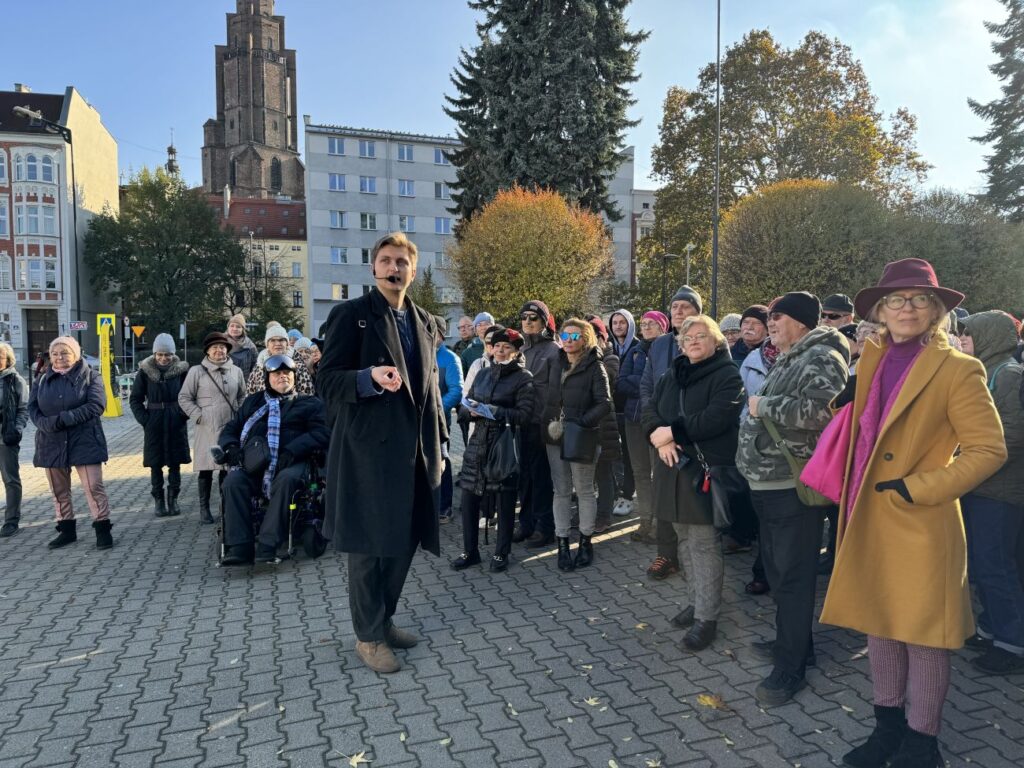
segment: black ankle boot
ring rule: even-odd
[[[570,541],[568,537],[557,537],[558,548],[557,567],[563,571],[572,571],[575,567],[570,547]]]
[[[591,536],[585,536],[581,534],[574,561],[574,568],[580,568],[589,566],[592,562],[593,558],[593,549],[591,541]]]
[[[96,536],[96,549],[112,549],[113,543],[111,532],[112,525],[109,519],[104,520],[99,520],[92,523]]]
[[[163,489],[161,489],[158,496],[156,491],[153,492],[154,504],[154,515],[157,517],[164,517],[168,516],[168,510],[165,502]]]
[[[214,520],[211,514],[210,507],[210,501],[212,489],[212,478],[199,477],[198,481],[200,516],[200,521],[205,524],[213,524]]]
[[[843,756],[843,764],[852,768],[883,768],[899,749],[907,730],[907,724],[904,707],[886,707],[875,705],[874,709],[876,720],[875,728],[866,741]]]
[[[685,648],[691,651],[699,651],[704,649],[709,646],[716,636],[717,632],[717,622],[713,620],[696,620],[683,638],[682,643]]]
[[[937,737],[921,733],[908,727],[905,732],[902,742],[889,768],[936,768],[944,765],[937,743]]]
[[[56,523],[57,536],[48,542],[48,547],[52,549],[60,548],[77,541],[76,520],[73,519],[69,520],[61,520]]]
[[[178,504],[178,498],[180,493],[180,489],[169,489],[167,495],[167,500],[168,516],[177,516],[181,514],[181,510]]]

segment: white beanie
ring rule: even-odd
[[[264,344],[275,338],[281,338],[286,339],[288,338],[287,333],[281,325],[274,323],[267,326],[264,339]]]

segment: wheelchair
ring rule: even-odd
[[[314,452],[307,461],[302,484],[290,500],[286,551],[283,557],[279,554],[277,562],[293,558],[299,545],[309,559],[317,559],[323,555],[330,543],[322,534],[325,516],[326,480],[323,465],[325,457],[321,452]],[[251,498],[251,522],[253,530],[258,532],[270,500],[261,496]],[[217,531],[219,543],[218,565],[227,553],[224,538],[225,523],[224,497],[220,494],[220,521]]]

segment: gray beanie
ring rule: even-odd
[[[272,323],[267,326],[264,341],[265,344],[272,339],[277,338],[288,339],[288,335],[284,328],[280,325],[275,323]]]
[[[160,333],[155,339],[152,346],[152,350],[153,354],[164,353],[172,355],[176,353],[176,348],[174,340],[170,334],[164,333]]]
[[[723,332],[730,331],[739,331],[741,328],[741,315],[736,313],[730,313],[723,317],[720,323],[720,328]]]
[[[700,296],[695,289],[687,285],[683,285],[676,291],[671,300],[670,304],[679,300],[683,300],[688,302],[695,307],[698,313],[702,313],[702,301]]]

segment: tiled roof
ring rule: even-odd
[[[231,198],[230,213],[225,223],[223,216],[223,195],[207,195],[208,201],[215,211],[219,220],[233,228],[237,235],[246,235],[251,233],[256,237],[271,239],[306,240],[306,206],[304,201],[284,201],[260,198]]]

